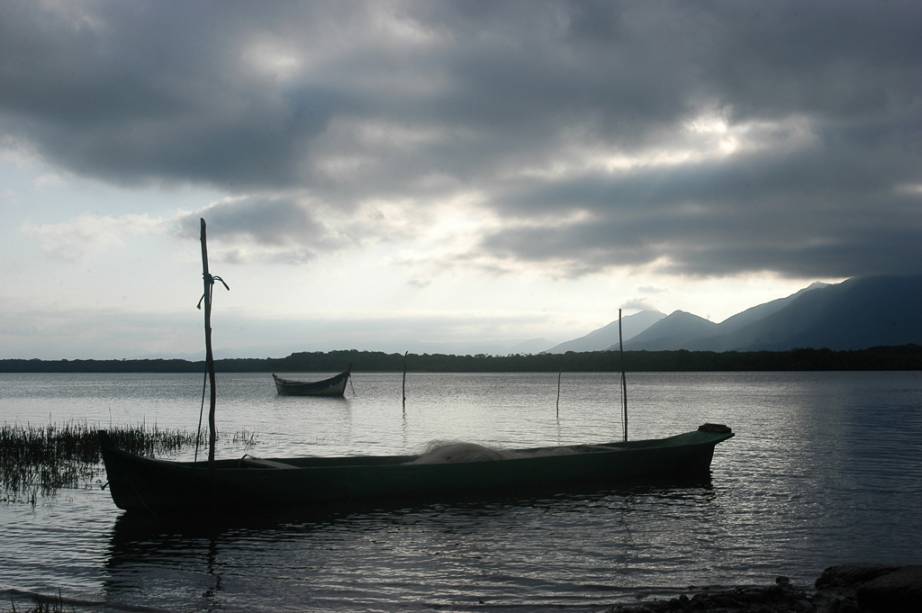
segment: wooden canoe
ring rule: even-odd
[[[332,377],[314,382],[306,382],[287,379],[282,378],[273,373],[272,375],[278,395],[298,396],[344,397],[345,388],[351,374],[351,370],[346,370]]]
[[[262,511],[322,504],[412,499],[432,500],[447,497],[469,497],[493,493],[554,492],[631,483],[651,483],[707,478],[715,445],[734,435],[726,426],[706,424],[697,430],[667,438],[564,447],[549,447],[506,451],[501,459],[426,463],[420,455],[280,458],[262,459],[246,458],[215,461],[212,477],[207,462],[175,462],[141,457],[115,449],[104,430],[99,434],[111,494],[116,505],[128,511],[157,514],[184,513],[221,509],[223,513]]]

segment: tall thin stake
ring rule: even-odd
[[[208,373],[210,393],[209,424],[209,452],[208,457],[209,471],[213,476],[216,433],[215,424],[216,388],[212,342],[211,314],[212,304],[212,292],[214,281],[209,272],[205,220],[200,218],[200,235],[203,271],[204,301],[204,321],[206,356],[206,366]]]
[[[560,393],[561,375],[561,371],[558,372],[557,391],[556,412],[556,416],[559,421],[559,407]]]
[[[402,406],[405,412],[406,398],[406,387],[407,365],[407,359],[408,351],[406,351],[403,357],[403,365],[402,388]]]
[[[619,320],[618,318],[620,360],[621,372],[622,400],[623,432],[623,439],[626,443],[628,439],[628,420],[627,397],[627,392],[625,368],[622,331],[622,319],[621,310],[619,307]]]

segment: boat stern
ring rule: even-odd
[[[143,502],[134,494],[129,477],[120,469],[121,465],[115,457],[119,452],[107,431],[100,429],[97,433],[100,450],[107,476],[107,486],[114,503],[120,509],[127,510],[143,506]]]

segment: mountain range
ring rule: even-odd
[[[791,295],[744,310],[718,324],[685,311],[675,311],[667,316],[655,311],[642,311],[623,319],[625,350],[781,351],[799,348],[821,348],[847,350],[889,345],[922,344],[922,275],[853,278],[838,284],[815,283]],[[617,320],[584,336],[552,347],[546,352],[591,351],[617,348]],[[630,319],[635,325],[628,336],[627,323]]]
[[[547,353],[564,353],[568,351],[579,352],[604,350],[617,345],[619,341],[618,321],[616,320],[603,327],[593,331],[582,337],[561,343],[545,351]],[[622,318],[622,336],[625,341],[632,339],[666,317],[666,314],[656,311],[645,310]]]

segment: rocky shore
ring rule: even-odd
[[[922,610],[922,566],[833,566],[825,570],[811,588],[794,586],[786,577],[778,577],[773,585],[765,587],[739,587],[731,589],[689,589],[693,593],[668,600],[627,605],[615,605],[607,609],[608,613],[658,613],[692,611],[703,611],[719,613],[775,613],[788,612],[811,613],[898,613]]]

